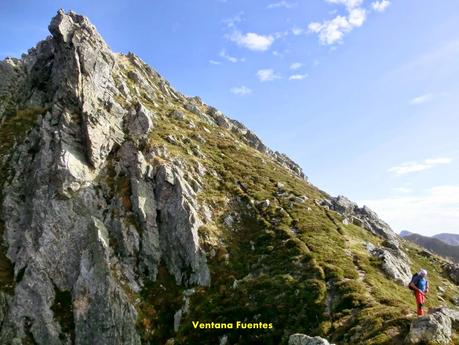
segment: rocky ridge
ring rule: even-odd
[[[268,149],[253,132],[195,97],[186,97],[172,88],[168,82],[133,54],[114,54],[87,18],[72,12],[59,11],[48,28],[52,34],[20,59],[10,59],[0,62],[0,127],[1,225],[5,246],[1,259],[0,322],[0,344],[68,344],[215,343],[219,339],[229,343],[281,343],[310,341],[307,335],[288,336],[299,331],[323,336],[337,343],[384,343],[374,337],[378,332],[403,339],[409,320],[402,317],[408,294],[403,285],[412,268],[428,264],[415,248],[407,246],[367,207],[360,208],[344,197],[332,198],[308,183],[300,167],[286,156]],[[190,328],[192,319],[241,320],[249,317],[277,323],[273,333],[254,334],[198,333]],[[445,287],[444,300],[455,290],[437,264],[438,280]],[[384,290],[398,291],[397,302],[389,302]],[[387,330],[381,320],[393,320]],[[312,343],[328,343],[324,339],[314,338]]]

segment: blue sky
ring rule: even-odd
[[[424,0],[264,0],[252,1],[242,0],[70,1],[16,1],[2,0],[0,4],[0,60],[7,56],[18,56],[47,35],[47,24],[58,8],[72,9],[89,17],[114,51],[135,53],[157,70],[179,90],[188,95],[198,95],[207,103],[217,107],[230,117],[240,120],[257,133],[271,148],[286,153],[303,167],[311,182],[333,195],[343,194],[374,209],[398,231],[404,229],[426,234],[442,232],[459,232],[459,65],[459,2],[455,0],[430,1]]]

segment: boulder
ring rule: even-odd
[[[408,285],[412,277],[411,269],[405,257],[397,251],[393,249],[381,247],[376,247],[367,245],[367,248],[370,254],[382,260],[382,269],[388,277],[394,280],[402,285]]]
[[[457,285],[459,285],[459,265],[455,264],[445,264],[443,268],[446,274],[451,281]]]
[[[131,113],[128,119],[128,129],[129,133],[133,138],[138,139],[146,139],[147,135],[153,128],[153,120],[154,116],[153,113],[144,106],[142,104],[138,104],[137,107],[136,112]]]
[[[296,333],[298,334],[294,334],[289,337],[288,345],[332,345],[334,344],[330,344],[327,340],[317,336],[313,337],[305,335],[306,334]]]
[[[408,344],[429,344],[446,345],[450,344],[452,332],[451,325],[451,318],[440,312],[434,312],[436,313],[414,319],[411,324],[410,330],[405,341]]]

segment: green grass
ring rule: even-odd
[[[315,200],[324,198],[328,195],[290,173],[269,157],[242,143],[238,134],[209,125],[201,117],[187,111],[175,100],[141,96],[143,103],[156,114],[155,128],[151,134],[149,147],[166,147],[169,156],[156,158],[158,165],[178,157],[191,169],[199,161],[208,171],[203,180],[203,189],[198,195],[198,203],[208,205],[212,210],[215,220],[199,229],[201,246],[206,252],[211,272],[211,287],[198,287],[192,296],[190,313],[183,317],[178,334],[171,332],[174,314],[181,306],[181,288],[163,271],[156,282],[147,285],[142,292],[138,326],[148,344],[164,343],[173,337],[176,344],[215,344],[223,334],[227,334],[229,343],[248,344],[285,344],[290,334],[298,332],[326,337],[339,344],[402,344],[410,324],[409,314],[415,311],[414,299],[407,287],[399,285],[387,278],[381,269],[381,262],[370,255],[365,246],[366,241],[380,246],[383,241],[366,230],[351,224],[343,225],[341,216],[316,205]],[[429,269],[431,286],[443,285],[446,290],[444,297],[449,305],[456,287],[446,282],[440,267],[442,261],[432,262],[422,256],[419,247],[403,244],[410,257],[413,272],[422,267]],[[258,331],[225,330],[195,330],[191,324],[195,321],[210,322],[260,321],[273,323],[274,329]],[[437,306],[441,302],[435,287],[429,297],[428,305]],[[169,115],[176,108],[184,113],[185,120],[172,119]],[[308,197],[304,203],[293,202],[292,195]],[[234,225],[227,226],[224,220],[227,215],[233,215]],[[268,208],[260,208],[257,203],[267,199],[271,202]],[[173,135],[177,140],[176,145],[168,142],[167,135]],[[285,191],[281,194],[276,185],[283,182]],[[200,110],[205,114],[206,106],[199,105]],[[197,135],[205,140],[205,144],[197,140]],[[202,156],[195,155],[198,146]],[[127,66],[123,74],[134,67]],[[129,80],[131,90],[136,87]]]

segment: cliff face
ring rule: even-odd
[[[286,343],[289,334],[302,331],[352,344],[358,340],[381,344],[389,338],[404,339],[409,321],[403,316],[410,306],[410,294],[404,286],[412,270],[425,266],[437,273],[431,279],[444,287],[442,296],[434,294],[431,301],[452,305],[458,288],[443,278],[440,258],[423,258],[419,250],[404,243],[370,209],[358,207],[343,197],[332,199],[309,183],[298,165],[282,154],[270,150],[251,131],[195,97],[187,98],[133,54],[113,54],[87,17],[60,11],[48,26],[52,35],[21,58],[0,61],[0,124],[1,229],[5,245],[0,256],[0,344],[161,344],[174,339],[176,344],[220,343]],[[261,332],[226,331],[204,332],[192,329],[192,320],[222,322],[251,321],[273,322],[274,329]],[[380,320],[392,320],[388,326]]]

